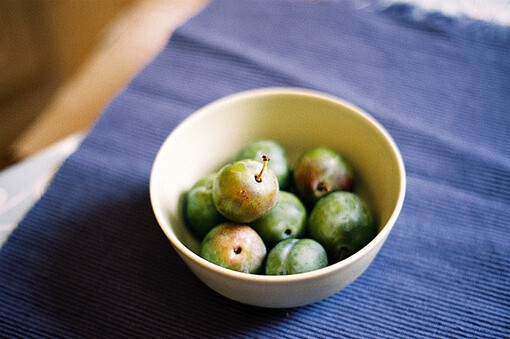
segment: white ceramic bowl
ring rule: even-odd
[[[406,180],[404,165],[398,148],[386,130],[371,116],[355,106],[335,97],[310,90],[290,88],[267,88],[238,93],[218,100],[193,113],[172,132],[159,150],[153,165],[150,183],[150,196],[155,215],[162,229],[179,255],[196,275],[207,285],[219,293],[234,300],[251,305],[276,308],[293,307],[312,303],[337,293],[360,276],[372,261],[386,239],[400,213],[405,196]],[[218,266],[203,259],[198,255],[199,242],[188,230],[183,219],[183,203],[185,193],[198,179],[219,168],[231,159],[244,144],[259,138],[275,139],[287,149],[292,165],[304,150],[318,146],[329,146],[339,151],[352,163],[356,172],[357,191],[368,203],[375,215],[380,231],[372,241],[359,251],[343,261],[315,271],[288,276],[270,276],[241,273]]]

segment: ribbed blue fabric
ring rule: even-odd
[[[450,19],[437,15],[414,18],[412,6],[393,6],[387,9],[354,7],[361,2],[330,1],[214,1],[205,11],[176,31],[165,50],[109,105],[78,151],[64,163],[47,192],[21,223],[0,252],[0,337],[251,337],[285,338],[333,337],[417,338],[434,337],[510,337],[510,33],[506,28],[460,19]],[[239,304],[216,294],[200,282],[179,259],[156,222],[151,209],[148,192],[150,169],[159,146],[176,125],[197,108],[230,93],[266,86],[290,86],[310,88],[337,95],[367,110],[391,132],[402,152],[408,175],[408,191],[402,214],[378,256],[362,276],[343,291],[315,304],[293,309],[262,309]]]

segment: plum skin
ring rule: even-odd
[[[285,149],[280,144],[273,140],[265,139],[259,139],[261,140],[256,140],[248,144],[238,152],[235,158],[236,161],[247,159],[259,160],[264,155],[268,156],[271,160],[269,166],[277,177],[280,189],[284,189],[288,187],[291,178],[289,161]]]
[[[280,191],[275,206],[264,216],[254,221],[250,224],[258,233],[264,241],[268,247],[273,247],[280,241],[289,238],[300,238],[304,236],[306,230],[307,218],[307,213],[306,209],[300,200],[292,193],[284,191]]]
[[[213,200],[216,207],[220,213],[230,220],[243,223],[248,223],[265,215],[273,208],[276,203],[279,191],[279,185],[276,177],[270,168],[266,168],[261,177],[260,182],[256,179],[256,175],[260,173],[262,166],[262,162],[251,160],[242,160],[224,166],[218,173],[212,187]]]
[[[264,260],[267,253],[265,245],[261,238],[252,228],[247,225],[233,222],[225,222],[213,228],[203,239],[200,248],[200,256],[206,260],[220,266],[233,270],[246,273],[259,273],[263,267]]]
[[[371,241],[377,233],[377,230],[372,213],[367,205],[357,194],[343,191],[337,191],[331,193],[319,200],[313,209],[308,220],[308,230],[311,237],[321,243],[327,251],[331,262],[336,262],[346,258],[359,250]]]
[[[268,253],[265,271],[266,275],[285,275],[303,273],[319,269],[328,266],[328,258],[325,249],[315,240],[304,238],[306,239],[287,239],[280,242]]]
[[[185,213],[186,222],[197,237],[203,238],[212,228],[225,221],[225,217],[217,210],[212,197],[212,185],[217,174],[213,173],[197,181],[186,194]]]
[[[331,192],[340,190],[347,191],[353,191],[354,187],[354,175],[352,167],[339,153],[332,149],[325,147],[316,147],[305,152],[299,159],[294,172],[294,184],[298,195],[304,202],[310,206],[314,204],[321,198]]]

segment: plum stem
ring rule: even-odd
[[[265,155],[262,156],[263,162],[263,166],[260,172],[261,173],[259,173],[255,175],[255,180],[260,183],[261,181],[262,183],[262,175],[267,165],[267,164],[270,160],[270,158]]]

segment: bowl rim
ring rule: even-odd
[[[286,283],[294,281],[303,281],[331,274],[348,266],[353,262],[358,260],[373,250],[379,243],[383,242],[393,227],[401,212],[406,194],[407,181],[405,168],[402,156],[396,143],[387,130],[373,117],[367,112],[351,103],[332,95],[315,90],[295,87],[262,87],[243,91],[231,94],[215,100],[193,112],[176,126],[166,138],[160,147],[154,159],[150,175],[149,191],[152,208],[159,225],[176,250],[197,264],[220,275],[249,282],[274,283]],[[376,236],[364,247],[349,257],[341,261],[313,271],[289,275],[269,275],[245,273],[228,269],[207,261],[192,251],[179,240],[173,231],[164,227],[165,222],[170,224],[162,211],[157,208],[155,193],[156,189],[155,185],[158,165],[172,139],[179,135],[186,127],[205,114],[211,114],[211,107],[226,104],[233,101],[255,97],[272,96],[275,95],[293,95],[311,97],[343,106],[355,112],[374,126],[389,144],[396,159],[400,173],[399,178],[400,187],[397,201],[390,217]]]

